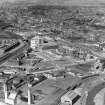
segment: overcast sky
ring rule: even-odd
[[[97,5],[101,3],[101,4],[105,3],[105,0],[0,0],[0,3],[2,3],[6,1],[13,2],[25,1],[29,1],[27,2],[31,1],[35,2],[37,4],[45,4],[49,5],[47,4],[58,5]]]

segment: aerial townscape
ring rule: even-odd
[[[9,2],[8,0],[4,3],[0,4],[0,105],[105,105],[105,4],[90,6],[86,6],[74,5],[70,6],[60,5],[43,5],[39,3],[37,6],[34,2],[30,2],[27,0],[19,2]]]

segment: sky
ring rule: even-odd
[[[105,0],[1,0],[0,1],[1,4],[5,2],[6,1],[13,3],[16,2],[20,2],[21,1],[23,4],[24,2],[23,1],[30,2],[28,1],[32,2],[35,2],[36,6],[38,4],[46,5],[44,4],[49,5],[68,5],[66,6],[73,5],[95,5],[104,4],[105,2]]]

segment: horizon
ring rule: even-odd
[[[5,2],[8,6],[10,4],[8,3],[13,4],[18,4],[16,5],[21,4],[19,5],[31,3],[33,4],[34,3],[36,5],[54,5],[67,6],[71,6],[75,5],[80,6],[99,6],[103,5],[101,6],[105,5],[105,0],[0,0],[1,1],[0,4],[4,4],[5,6]]]

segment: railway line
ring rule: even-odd
[[[19,40],[19,43],[21,43],[16,45],[18,46],[12,47],[14,46],[10,47],[11,48],[7,50],[9,51],[5,50],[7,51],[3,53],[0,57],[0,65],[1,65],[7,61],[8,60],[12,58],[17,56],[22,53],[24,49],[28,47],[28,44],[24,43],[23,41]]]

